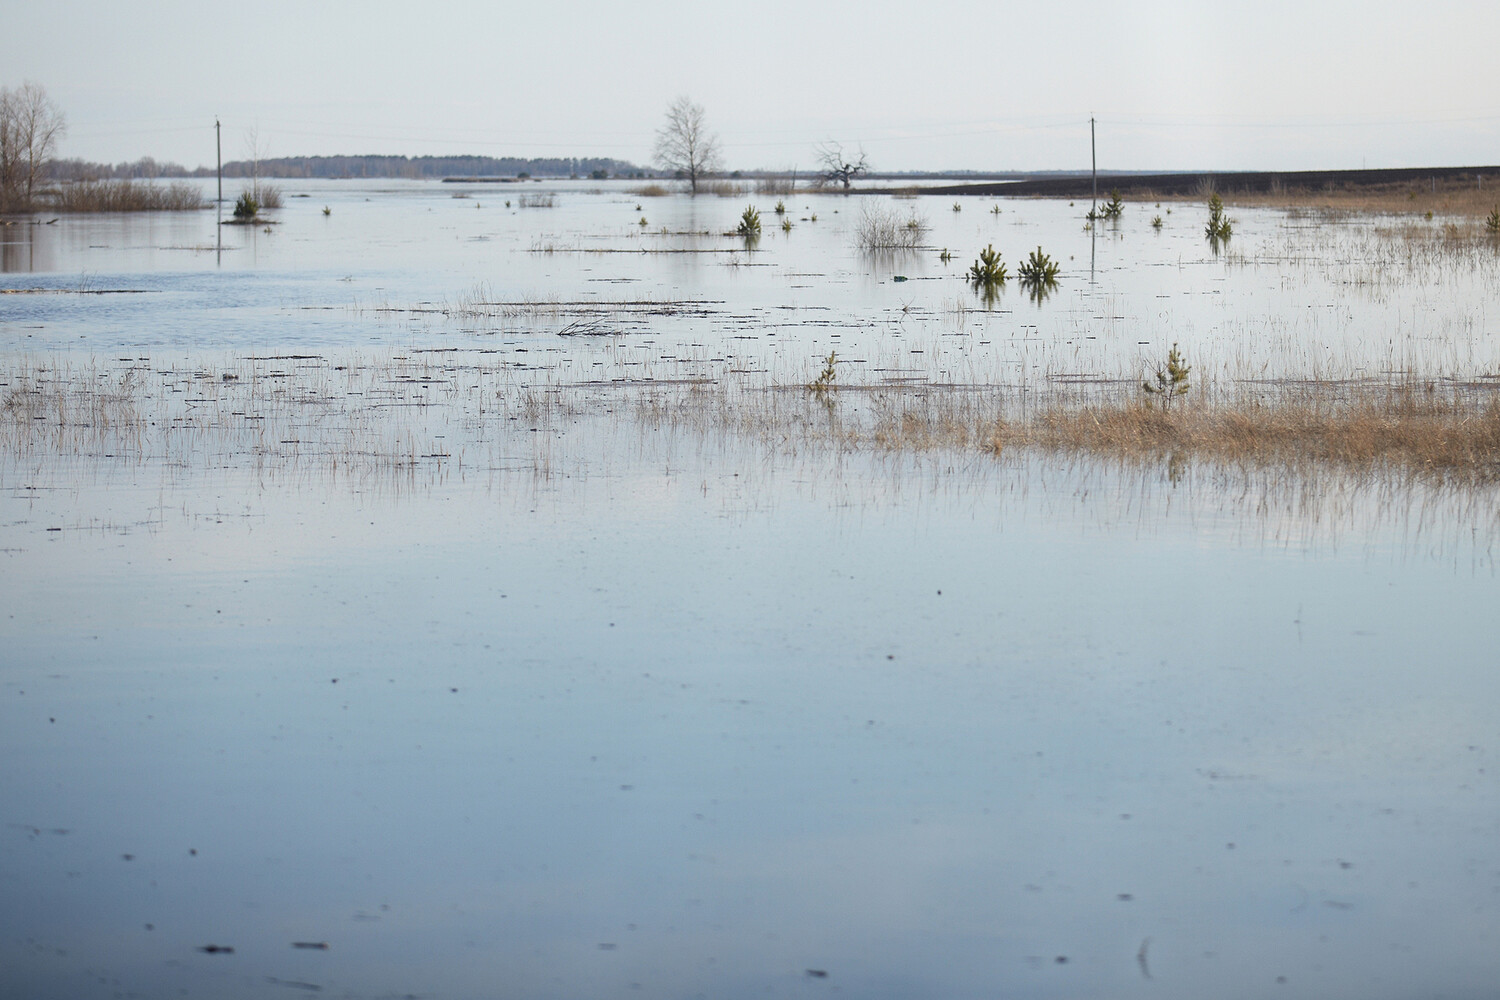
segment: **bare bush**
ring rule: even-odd
[[[48,205],[55,210],[69,212],[192,211],[206,206],[198,186],[180,181],[166,186],[128,180],[81,181],[59,186],[43,193]]]
[[[913,211],[904,216],[894,208],[867,203],[862,209],[855,228],[856,245],[863,251],[892,250],[913,250],[922,246],[930,228],[926,220]]]
[[[797,173],[793,172],[789,175],[759,177],[755,183],[755,193],[762,195],[790,195],[796,192]]]

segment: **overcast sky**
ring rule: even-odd
[[[0,40],[0,85],[40,82],[69,117],[60,155],[113,162],[147,155],[195,166],[214,163],[213,118],[223,121],[226,160],[244,157],[252,126],[269,155],[364,153],[610,156],[646,165],[665,106],[682,94],[704,105],[731,168],[809,167],[819,140],[864,147],[876,169],[1087,169],[1090,115],[1097,117],[1100,169],[1301,169],[1500,164],[1500,3],[1488,2],[1209,2],[1062,0],[1021,3],[938,0],[913,3],[764,0],[760,3],[558,0],[531,3],[367,2],[346,5],[272,0],[243,5],[106,0],[8,4]]]

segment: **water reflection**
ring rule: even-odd
[[[1040,306],[1058,289],[1059,285],[1057,279],[1045,278],[1040,278],[1033,280],[1022,279],[1021,283],[1027,294],[1029,300],[1034,304]]]
[[[1312,982],[1321,997],[1374,962],[1385,982],[1478,996],[1494,968],[1489,942],[1464,936],[1498,884],[1493,729],[1494,564],[1432,557],[1451,520],[1407,486],[1404,520],[1372,534],[1358,526],[1383,500],[1325,480],[1302,492],[1243,473],[904,454],[881,457],[839,449],[847,393],[804,408],[817,433],[772,462],[758,436],[563,416],[546,463],[509,475],[490,463],[521,452],[517,432],[470,472],[387,491],[321,455],[310,478],[283,479],[266,468],[130,465],[98,477],[101,457],[0,492],[6,656],[0,726],[8,741],[0,872],[16,905],[0,916],[7,983],[39,997],[134,993],[245,996],[290,981],[355,994],[485,995],[496,973],[571,995],[757,995],[823,981],[869,996],[898,979],[920,995],[1119,994],[1138,988],[1145,951],[1157,996],[1208,996],[1221,980]],[[1354,521],[1298,508],[1344,497]],[[1302,544],[1333,520],[1345,526],[1335,543]],[[1260,508],[1264,535],[1245,537]]]
[[[0,273],[29,273],[50,271],[55,268],[51,233],[40,224],[29,220],[15,220],[0,226]]]

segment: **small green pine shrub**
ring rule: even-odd
[[[1054,285],[1060,272],[1060,265],[1039,248],[1029,254],[1027,261],[1021,263],[1018,269],[1018,276],[1023,283],[1034,285]]]
[[[756,237],[760,235],[762,227],[758,210],[753,206],[747,206],[737,227],[737,234],[744,237]]]
[[[1124,205],[1117,190],[1111,190],[1111,200],[1104,205],[1099,211],[1099,217],[1108,220],[1118,220],[1123,212]]]
[[[775,214],[779,216],[785,215],[786,211],[786,208],[783,201],[779,200],[778,201],[774,209]]]
[[[1500,235],[1500,207],[1496,207],[1488,216],[1485,223],[1487,231],[1493,235]]]
[[[812,391],[819,394],[826,393],[833,385],[837,377],[836,368],[836,352],[831,351],[829,356],[825,359],[825,368],[815,380],[807,387]]]
[[[1007,280],[1007,266],[1002,262],[1000,254],[991,245],[980,251],[978,260],[971,266],[968,277],[971,283],[978,287],[987,288],[1002,284]]]
[[[258,202],[252,194],[248,191],[241,194],[237,200],[233,212],[234,217],[238,219],[251,219],[257,215],[260,207]]]
[[[1143,382],[1143,389],[1149,395],[1162,397],[1166,403],[1189,392],[1189,375],[1192,367],[1184,363],[1178,345],[1174,343],[1168,355],[1165,366],[1157,366],[1154,372],[1155,384],[1150,381]]]
[[[1232,224],[1225,214],[1223,202],[1218,194],[1214,193],[1210,196],[1208,204],[1210,212],[1209,219],[1205,231],[1208,238],[1213,241],[1226,241],[1232,236]]]

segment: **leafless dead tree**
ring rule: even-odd
[[[721,166],[719,138],[709,130],[704,109],[684,96],[677,99],[667,110],[665,123],[656,135],[654,157],[657,164],[686,178],[693,193],[697,193],[700,179]]]
[[[14,89],[0,88],[0,210],[25,210],[31,206],[36,182],[45,163],[55,151],[58,142],[66,130],[66,118],[39,84],[29,81]]]
[[[852,158],[845,152],[841,144],[831,140],[817,146],[817,160],[824,184],[840,183],[843,189],[848,190],[853,179],[868,172],[867,156],[861,147],[857,156]]]

